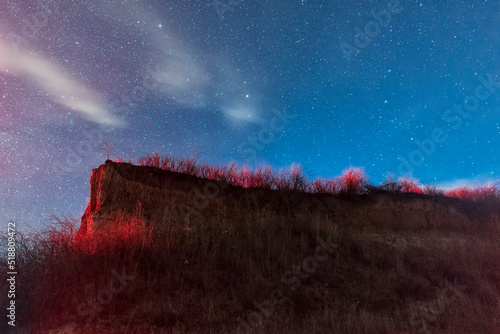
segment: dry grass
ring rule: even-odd
[[[325,178],[319,177],[312,179],[305,173],[304,168],[297,164],[292,164],[288,170],[281,169],[277,171],[268,166],[259,166],[254,170],[246,166],[237,166],[234,162],[228,166],[224,166],[198,162],[197,156],[192,156],[185,158],[178,158],[167,156],[161,156],[157,153],[138,158],[138,166],[151,166],[170,171],[188,174],[202,178],[226,182],[232,185],[247,188],[255,187],[279,190],[295,190],[312,193],[329,194],[364,194],[380,190],[398,193],[415,193],[433,195],[441,195],[476,201],[482,201],[490,199],[496,200],[500,199],[500,188],[498,183],[482,185],[475,187],[459,187],[454,189],[442,190],[432,185],[421,185],[418,179],[411,177],[403,177],[395,178],[394,175],[390,176],[381,185],[374,185],[370,183],[368,176],[361,167],[350,167],[342,172],[342,175],[331,178]],[[114,162],[123,162],[123,158],[117,158]]]
[[[202,220],[193,220],[189,226],[182,220],[172,221],[161,229],[154,229],[143,221],[139,211],[132,217],[118,216],[108,230],[95,231],[75,240],[78,223],[70,218],[55,219],[52,227],[45,231],[24,235],[18,239],[19,297],[18,323],[27,326],[30,333],[230,333],[245,332],[243,323],[254,321],[256,333],[419,333],[424,326],[429,333],[499,333],[500,306],[500,246],[497,236],[499,211],[475,202],[468,203],[469,222],[481,227],[462,231],[436,223],[430,228],[423,222],[416,222],[407,230],[393,229],[397,221],[372,226],[333,217],[324,211],[310,212],[303,208],[286,210],[256,209],[249,196],[237,212],[220,204],[202,214]],[[320,244],[319,236],[330,252],[327,259],[317,260],[317,267],[310,261]],[[286,299],[282,303],[270,304],[272,292],[278,288]],[[115,278],[117,272],[131,277],[121,289]],[[361,207],[370,197],[355,197]],[[274,192],[275,196],[290,196],[285,192]],[[177,213],[166,211],[167,216],[176,217]],[[255,303],[266,306],[259,311]],[[296,264],[303,268],[294,273]]]

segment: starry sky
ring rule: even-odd
[[[223,164],[233,161],[252,166],[266,163],[278,169],[299,162],[313,178],[339,175],[348,166],[361,166],[376,184],[393,172],[396,176],[412,174],[416,179],[446,187],[497,180],[500,173],[500,5],[499,1],[329,0],[151,0],[0,1],[0,219],[39,229],[52,213],[80,217],[89,201],[91,170],[106,161],[105,141],[110,143],[111,158],[135,159],[150,152],[179,156],[198,155],[201,161]]]

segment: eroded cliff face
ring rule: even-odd
[[[264,216],[291,222],[321,220],[321,224],[335,224],[365,229],[386,228],[395,230],[438,229],[446,231],[470,231],[485,230],[492,226],[498,226],[498,212],[478,204],[472,204],[453,198],[429,196],[418,194],[394,194],[381,192],[368,195],[354,196],[339,196],[301,193],[297,192],[235,187],[224,183],[202,179],[189,175],[166,171],[153,167],[137,166],[126,163],[115,163],[109,160],[92,171],[90,201],[81,221],[80,233],[86,233],[90,230],[103,228],[113,223],[113,217],[120,213],[131,215],[140,213],[141,217],[149,224],[155,224],[159,228],[174,224],[182,224],[188,227],[195,222],[210,224],[210,220],[217,219],[254,222]]]
[[[149,223],[163,221],[165,214],[173,214],[172,206],[183,208],[182,204],[189,204],[191,200],[189,196],[193,189],[199,188],[203,189],[206,181],[190,175],[171,172],[152,167],[142,166],[137,166],[127,163],[117,163],[107,160],[104,164],[93,170],[90,181],[91,191],[90,201],[81,220],[80,232],[85,234],[88,230],[103,228],[108,224],[112,222],[114,217],[118,214],[132,215],[139,214]]]

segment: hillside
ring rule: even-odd
[[[23,278],[24,291],[29,288],[30,293],[20,297],[27,305],[22,311],[20,323],[32,332],[41,333],[342,333],[500,333],[500,205],[495,201],[470,201],[442,196],[384,191],[377,189],[361,194],[330,195],[257,188],[245,188],[151,167],[108,161],[92,171],[90,201],[80,223],[59,219],[62,227],[38,236],[38,243],[24,251],[25,261],[19,265],[32,268]]]

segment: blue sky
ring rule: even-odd
[[[1,221],[15,220],[38,228],[51,213],[81,216],[88,202],[90,172],[106,160],[105,140],[110,143],[112,157],[135,158],[151,152],[181,156],[200,154],[200,160],[216,163],[269,164],[277,168],[299,163],[313,176],[333,177],[349,166],[361,166],[376,184],[390,174],[411,173],[422,182],[447,186],[498,180],[500,144],[500,108],[499,33],[500,5],[498,1],[314,1],[303,0],[205,1],[129,1],[123,4],[109,1],[82,1],[75,3],[55,0],[47,1],[24,1],[31,7],[8,1],[0,3],[0,93]]]

